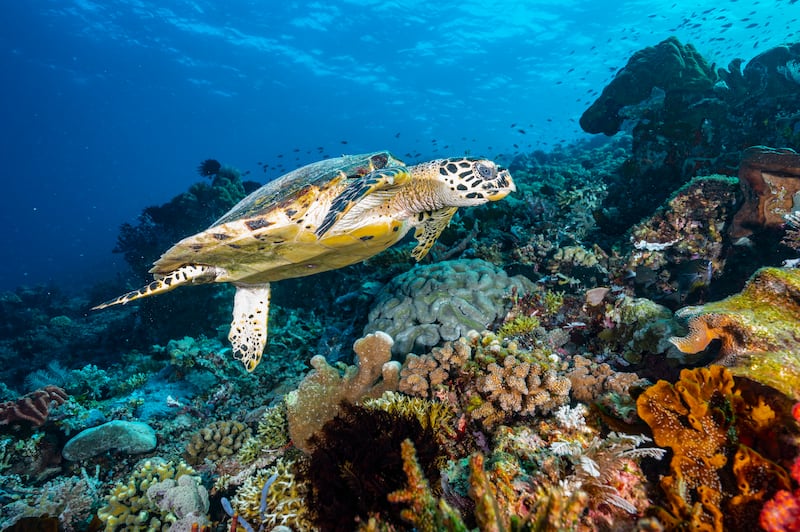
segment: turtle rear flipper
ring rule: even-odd
[[[119,304],[126,304],[131,301],[142,298],[166,292],[185,284],[202,284],[214,282],[222,272],[220,268],[211,266],[201,265],[186,265],[177,269],[139,289],[129,292],[111,300],[102,303],[92,308],[92,310],[96,310]]]
[[[270,283],[256,284],[248,284],[234,283],[237,289],[235,294],[233,314],[233,318],[228,338],[232,345],[235,358],[242,361],[248,372],[252,372],[259,363],[266,345],[267,340],[270,287]]]

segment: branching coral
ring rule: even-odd
[[[400,364],[391,360],[392,337],[379,331],[356,341],[353,346],[357,359],[357,366],[349,366],[342,376],[338,370],[327,363],[324,357],[317,355],[311,359],[312,370],[301,383],[296,391],[288,395],[286,399],[290,438],[297,447],[307,452],[312,449],[309,439],[329,420],[337,416],[342,402],[354,404],[363,399],[378,397],[386,390],[396,390],[399,382]]]
[[[203,496],[204,489],[197,478],[192,478],[195,472],[192,468],[183,462],[175,463],[155,458],[146,461],[132,473],[127,481],[116,484],[106,498],[106,505],[98,510],[98,517],[105,525],[107,530],[114,530],[120,527],[125,529],[144,528],[151,530],[169,530],[172,524],[189,514],[199,523],[208,509],[207,495]],[[179,504],[163,493],[152,492],[152,498],[147,495],[150,488],[159,485],[165,490],[171,487],[161,483],[169,479],[179,483],[181,478],[188,475],[192,480],[192,486],[186,480],[180,484],[182,488],[193,491],[191,498],[196,502],[191,510],[183,501]]]
[[[399,523],[399,510],[386,500],[387,494],[400,489],[404,483],[401,453],[401,442],[408,439],[414,443],[422,469],[431,486],[439,487],[439,467],[442,451],[431,427],[422,427],[416,416],[394,414],[383,410],[359,405],[344,405],[337,417],[326,423],[322,431],[314,436],[314,450],[304,473],[313,487],[309,495],[309,507],[314,509],[316,527],[328,531],[351,531],[359,520],[363,522],[371,515],[379,515],[385,519]]]
[[[674,337],[670,339],[683,353],[696,353],[706,349],[713,340],[719,340],[720,345],[717,363],[728,366],[734,375],[745,377],[774,388],[794,399],[800,399],[800,330],[800,270],[789,268],[762,268],[753,275],[741,293],[703,306],[684,309],[681,314],[689,317],[689,334],[682,338]]]
[[[313,530],[306,500],[309,485],[295,476],[294,469],[296,464],[292,460],[279,459],[274,465],[248,476],[231,501],[232,508],[251,525],[260,525],[259,531],[266,526],[269,531],[278,526],[290,527],[294,530]]]
[[[554,370],[535,362],[526,362],[510,354],[503,358],[502,364],[491,362],[486,368],[488,373],[478,379],[477,388],[488,400],[473,412],[474,418],[483,419],[484,424],[490,426],[511,413],[530,416],[537,412],[547,413],[568,402],[571,383],[569,379],[560,375]]]

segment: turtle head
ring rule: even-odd
[[[491,160],[464,157],[444,159],[435,162],[435,178],[446,186],[444,201],[446,205],[456,207],[478,205],[491,201],[496,201],[504,198],[510,193],[515,191],[516,187],[507,169],[499,166]]]

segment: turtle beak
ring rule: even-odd
[[[498,176],[495,181],[496,188],[487,194],[488,201],[497,201],[502,199],[512,192],[516,192],[516,186],[508,171],[504,168],[500,168],[498,172]]]

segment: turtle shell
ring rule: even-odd
[[[371,237],[365,240],[362,234],[332,235],[319,241],[314,231],[333,201],[350,182],[375,170],[393,167],[405,168],[402,162],[386,151],[323,160],[297,169],[266,184],[245,198],[203,232],[183,239],[163,254],[150,271],[158,278],[186,265],[205,265],[221,268],[215,282],[241,281],[247,283],[258,283],[308,275],[352,264],[375,254],[375,246],[386,247],[398,239],[391,232],[398,230],[383,221],[363,229]],[[379,237],[372,242],[372,234]]]
[[[405,164],[387,151],[382,151],[368,154],[343,156],[313,163],[299,168],[265,184],[242,200],[212,225],[212,228],[232,221],[258,217],[269,210],[285,208],[289,209],[298,198],[303,196],[303,190],[315,187],[322,189],[336,182],[339,177],[353,178],[365,175],[371,171]]]

